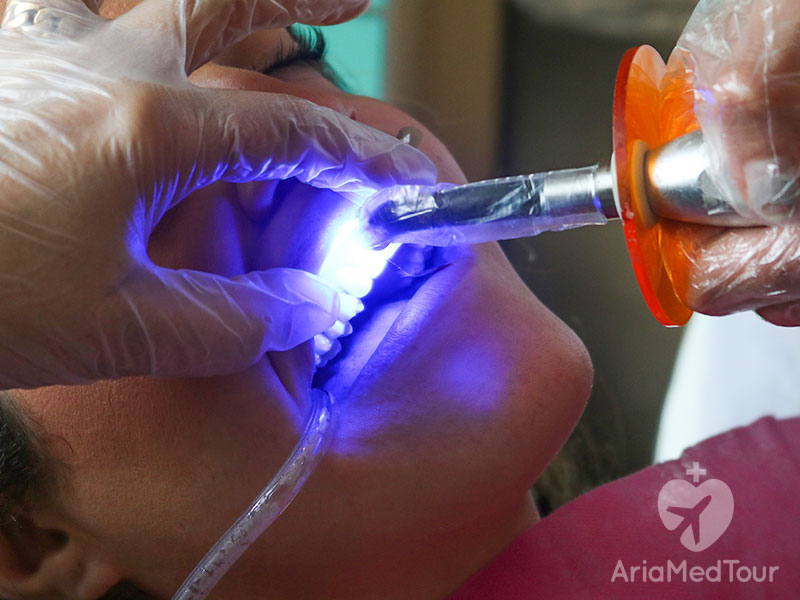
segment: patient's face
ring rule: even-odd
[[[582,344],[523,286],[497,245],[466,249],[426,280],[395,280],[396,291],[365,299],[368,309],[347,342],[347,351],[319,379],[335,396],[340,408],[338,429],[327,457],[289,509],[245,555],[218,587],[216,598],[296,597],[389,598],[386,588],[409,591],[414,584],[441,596],[485,562],[535,517],[526,491],[569,433],[588,393],[591,371]],[[51,450],[65,465],[65,484],[48,511],[51,527],[66,530],[71,542],[118,575],[157,595],[169,597],[192,568],[274,474],[297,440],[305,418],[315,365],[309,343],[288,352],[268,354],[245,373],[204,379],[132,378],[82,387],[58,387],[18,393],[21,402],[48,435]],[[150,245],[151,258],[164,266],[199,269],[226,275],[281,266],[318,270],[334,225],[354,208],[338,195],[289,181],[241,185],[217,184],[194,194],[163,220]],[[293,43],[284,30],[256,34],[192,76],[195,84],[301,95],[392,135],[409,124],[425,131],[420,148],[437,164],[441,181],[462,182],[463,176],[443,145],[411,117],[383,103],[343,93],[323,77],[317,65],[301,61],[265,74],[257,72]],[[104,8],[111,15],[121,9],[108,1]]]

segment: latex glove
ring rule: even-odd
[[[338,316],[339,296],[308,273],[286,269],[252,273],[229,279],[201,272],[160,268],[149,260],[146,249],[150,234],[166,212],[195,189],[216,181],[295,178],[316,186],[352,192],[398,183],[430,183],[435,175],[431,163],[411,147],[327,109],[296,98],[266,93],[201,89],[190,84],[186,74],[257,28],[286,26],[295,21],[316,24],[339,22],[364,11],[367,0],[252,0],[239,2],[147,0],[115,21],[103,19],[78,0],[52,0],[38,13],[36,25],[25,25],[29,4],[9,1],[0,35],[0,310],[0,388],[83,382],[132,374],[205,375],[241,370],[267,351],[290,348],[330,326]]]
[[[696,115],[701,124],[709,153],[714,180],[740,215],[757,218],[766,223],[800,222],[800,76],[800,3],[795,0],[701,0],[676,46],[692,76]]]
[[[693,264],[686,299],[691,308],[708,314],[719,315],[755,308],[764,318],[779,325],[800,325],[800,226],[788,224],[800,222],[800,3],[795,0],[702,0],[686,26],[671,60],[680,60],[692,77],[695,94],[695,113],[702,127],[711,162],[712,178],[738,212],[768,223],[783,223],[780,227],[724,230],[698,227],[683,236],[686,240],[685,253]]]
[[[777,325],[788,326],[800,326],[800,225],[722,229],[680,225],[681,229],[693,229],[682,236],[685,240],[684,252],[691,264],[686,301],[690,308],[709,315],[723,315],[746,310],[755,310],[765,319]]]

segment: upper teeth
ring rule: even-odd
[[[341,348],[338,338],[348,335],[354,330],[348,321],[365,308],[360,299],[370,292],[374,279],[380,275],[389,260],[397,250],[400,244],[391,244],[380,250],[372,250],[357,234],[358,222],[354,220],[346,223],[341,227],[321,268],[319,275],[341,292],[341,307],[339,320],[329,330],[314,337],[314,346],[317,366],[323,366],[337,354]]]

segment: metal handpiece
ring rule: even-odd
[[[403,186],[381,191],[364,206],[364,230],[377,247],[392,242],[445,246],[533,236],[545,231],[556,231],[592,224],[602,224],[619,217],[615,191],[615,177],[608,167],[596,166],[518,176],[447,187]],[[641,208],[664,218],[696,223],[724,226],[750,226],[763,224],[739,216],[724,199],[708,175],[708,160],[703,145],[702,133],[698,131],[678,138],[663,146],[642,153],[637,164],[631,165],[631,169],[639,169],[648,206]]]
[[[741,216],[730,206],[710,177],[708,155],[704,148],[702,132],[698,131],[680,137],[660,147],[646,152],[644,160],[644,177],[646,196],[653,213],[664,218],[693,223],[723,226],[750,226],[763,224]]]
[[[482,181],[460,186],[439,187],[405,186],[387,189],[376,195],[364,207],[364,230],[377,247],[389,242],[414,243],[425,245],[445,246],[533,236],[544,231],[561,230],[591,224],[603,224],[617,215],[614,205],[612,178],[608,168],[592,167]]]

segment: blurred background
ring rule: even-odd
[[[618,64],[626,49],[645,43],[655,46],[666,60],[691,13],[696,0],[408,0],[374,0],[370,12],[353,22],[324,30],[330,47],[329,60],[354,92],[384,98],[427,124],[453,152],[470,180],[528,172],[589,165],[610,158],[613,87]],[[640,295],[629,261],[620,224],[616,223],[504,243],[504,250],[534,293],[581,336],[588,348],[596,368],[595,388],[581,423],[541,486],[553,508],[579,492],[651,464],[657,423],[682,331],[661,327],[650,314]]]

